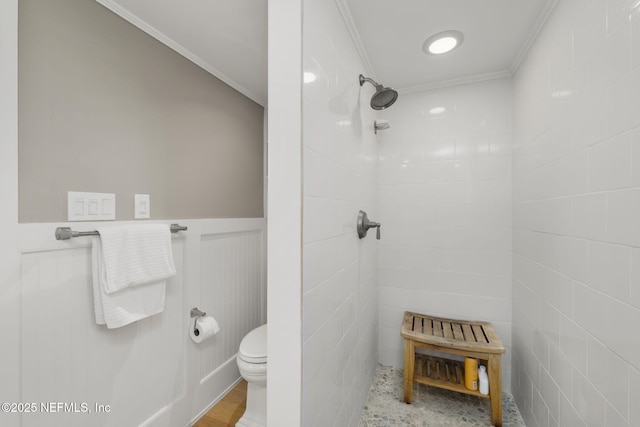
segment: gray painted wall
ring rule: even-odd
[[[67,191],[80,191],[116,193],[116,220],[133,220],[133,193],[151,194],[151,219],[235,217],[263,217],[263,108],[167,47],[92,0],[21,0],[19,6],[19,222],[58,222],[67,220]]]

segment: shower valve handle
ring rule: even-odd
[[[376,235],[377,240],[380,240],[380,230],[381,224],[373,221],[370,221],[367,216],[366,212],[360,210],[358,215],[357,226],[358,235],[360,239],[364,238],[366,236],[367,232],[370,228],[377,228]]]

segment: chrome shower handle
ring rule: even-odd
[[[376,236],[377,240],[380,240],[380,230],[381,224],[373,221],[370,221],[367,216],[366,212],[360,210],[358,215],[357,226],[358,235],[360,239],[364,238],[367,234],[367,231],[371,228],[377,228]]]

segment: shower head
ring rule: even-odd
[[[388,87],[384,87],[373,80],[369,78],[365,77],[361,74],[359,77],[360,87],[366,82],[372,83],[376,89],[376,91],[372,97],[370,104],[373,109],[378,110],[383,110],[389,107],[394,104],[398,97],[398,93],[393,89]]]

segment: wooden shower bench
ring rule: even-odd
[[[500,339],[489,322],[478,322],[441,318],[406,311],[404,315],[401,334],[404,339],[404,401],[411,404],[413,381],[419,383],[490,399],[492,421],[495,426],[502,426],[501,383],[501,356],[505,351]],[[477,391],[470,390],[465,387],[463,362],[416,353],[417,348],[431,350],[454,355],[476,358],[480,364],[487,366],[489,381],[489,395],[483,395]]]

